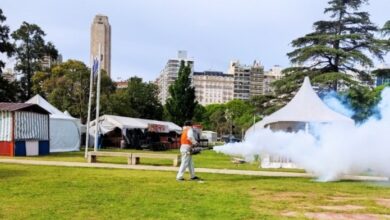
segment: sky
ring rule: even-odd
[[[323,12],[329,0],[133,0],[129,1],[117,0],[69,0],[65,1],[39,0],[30,1],[22,0],[1,0],[0,7],[7,18],[6,23],[14,31],[25,21],[39,25],[46,33],[45,40],[53,42],[65,60],[70,59],[80,60],[89,65],[90,42],[90,27],[93,19],[96,14],[108,15],[112,30],[111,73],[114,81],[127,79],[132,76],[139,76],[148,81],[156,79],[168,60],[177,57],[177,50],[186,50],[189,56],[195,60],[195,71],[215,70],[227,72],[230,60],[239,60],[244,64],[252,64],[254,60],[260,60],[266,69],[270,69],[273,65],[290,66],[286,53],[292,50],[289,44],[294,39],[310,32],[315,21],[328,18]],[[390,18],[388,11],[390,7],[390,0],[371,0],[370,4],[361,8],[371,14],[371,20],[380,27]],[[390,63],[389,57],[384,61]]]

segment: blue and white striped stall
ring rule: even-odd
[[[46,155],[50,153],[49,130],[49,114],[46,110],[35,104],[17,103],[0,103],[0,155],[11,156],[27,156]]]

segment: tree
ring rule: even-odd
[[[46,44],[44,40],[45,33],[38,25],[25,22],[23,22],[19,29],[13,32],[11,36],[15,41],[16,58],[17,62],[15,68],[18,71],[22,74],[21,82],[21,86],[23,90],[22,99],[23,100],[29,99],[32,95],[32,85],[31,78],[35,72],[41,70],[41,62],[45,55],[49,56],[54,59],[57,59],[58,53],[53,44],[51,43]]]
[[[384,34],[382,35],[389,36],[390,36],[390,20],[388,21],[387,21],[381,30],[381,32]]]
[[[156,85],[152,83],[146,83],[142,81],[142,78],[136,77],[131,77],[128,82],[128,87],[125,89],[118,89],[115,94],[110,97],[109,105],[107,107],[107,112],[117,115],[140,118],[160,120],[162,119],[163,111],[163,107],[158,99],[158,89]]]
[[[332,89],[337,90],[340,83],[350,87],[353,82],[346,73],[350,72],[358,74],[362,80],[369,81],[370,79],[368,72],[363,69],[366,67],[373,67],[374,63],[368,54],[382,61],[386,50],[382,40],[376,37],[379,28],[371,22],[367,12],[358,11],[360,7],[368,2],[368,0],[329,0],[329,7],[325,9],[324,14],[330,14],[331,19],[326,21],[322,20],[314,23],[314,32],[308,34],[304,36],[292,41],[292,45],[295,49],[291,52],[287,54],[293,64],[299,66],[283,70],[287,77],[274,84],[278,93],[288,93],[297,89],[303,81],[304,76],[310,76],[313,82],[317,83],[326,89]],[[363,67],[361,69],[355,66]]]
[[[226,109],[224,104],[211,104],[204,107],[204,111],[202,114],[202,120],[197,120],[197,122],[200,122],[205,130],[212,130],[217,131],[217,127],[215,127],[215,121],[213,122],[211,117],[216,111],[220,110],[222,113],[223,116],[225,109]]]
[[[9,27],[3,23],[6,19],[6,18],[3,14],[3,12],[1,8],[0,10],[0,54],[4,54],[9,57],[14,53],[14,48],[12,44],[12,43],[9,42]],[[4,68],[5,64],[1,59],[0,61],[0,76],[2,72],[2,69]]]
[[[19,94],[20,93],[19,88],[16,82],[9,82],[9,81],[5,79],[0,75],[0,102],[16,102]]]
[[[269,115],[280,109],[282,107],[288,102],[283,98],[282,97],[278,98],[276,96],[272,95],[257,95],[259,96],[255,96],[250,99],[250,104],[253,106],[254,110],[254,117],[256,122],[262,119],[264,116]]]
[[[5,66],[5,62],[1,60],[0,61],[0,101],[3,102],[16,102],[19,91],[18,83],[14,82],[10,82],[4,78],[3,78],[2,74],[2,70]],[[3,12],[1,8],[0,11],[0,54],[4,54],[8,57],[12,56],[13,52],[14,54],[14,49],[13,45],[9,42],[9,27],[3,23],[6,19],[6,18],[3,14]]]
[[[217,132],[217,134],[221,136],[224,134],[229,133],[230,129],[230,124],[227,119],[225,115],[225,111],[221,109],[218,109],[210,115],[210,122],[212,127],[211,129]]]
[[[52,68],[49,76],[44,73],[39,73],[33,78],[43,77],[42,85],[41,89],[43,94],[42,95],[48,99],[48,101],[62,111],[68,110],[71,115],[85,119],[87,114],[87,110],[89,89],[89,77],[90,75],[88,67],[82,62],[74,60],[70,60]]]
[[[231,122],[230,122],[233,127],[233,133],[237,135],[237,136],[241,136],[242,132],[243,131],[248,129],[253,123],[253,119],[255,112],[254,106],[251,105],[250,102],[245,101],[236,99],[231,101],[225,104],[225,106],[227,111],[231,113]],[[226,110],[225,112],[226,115]]]
[[[209,129],[215,131],[220,135],[230,134],[230,130],[235,135],[241,137],[242,132],[249,128],[253,123],[253,118],[255,111],[255,106],[248,102],[241,100],[233,100],[229,102],[224,104],[215,104],[207,105],[203,114],[203,120],[201,123],[205,129]]]
[[[163,108],[161,104],[158,99],[158,88],[156,84],[142,82],[142,79],[137,77],[132,77],[129,81],[127,91],[127,93],[129,100],[130,107],[134,109],[138,113],[140,118],[153,119],[161,120],[162,118]]]
[[[354,114],[352,117],[355,121],[359,123],[363,122],[372,116],[378,114],[375,108],[375,106],[380,102],[381,98],[381,93],[385,86],[379,86],[374,89],[370,89],[366,87],[360,86],[353,86],[348,92],[346,96],[347,98],[347,104],[349,104],[354,112]]]
[[[43,96],[47,98],[49,102],[62,111],[67,110],[73,116],[79,118],[85,123],[87,117],[90,77],[90,70],[83,62],[75,60],[68,60],[68,61],[54,67],[50,70],[51,74],[42,76],[43,80],[40,88]],[[104,112],[103,105],[105,101],[110,99],[110,95],[115,91],[115,86],[104,70],[102,70],[101,89],[101,94],[102,112]],[[94,109],[92,109],[92,119],[94,116]],[[41,77],[39,72],[38,74],[34,77]],[[93,87],[96,91],[96,86]],[[94,103],[95,99],[93,99]]]
[[[206,108],[203,106],[199,104],[195,107],[194,114],[194,116],[192,120],[197,123],[201,123],[207,120],[205,117],[206,115]],[[203,127],[205,126],[202,123]]]
[[[385,43],[384,42],[386,49],[387,47],[387,53],[390,49],[390,20],[388,21],[387,21],[381,30],[382,35],[385,37],[389,37]]]
[[[174,84],[169,87],[170,99],[169,97],[166,103],[166,108],[168,119],[179,125],[183,125],[185,121],[193,118],[195,109],[198,104],[195,98],[195,89],[191,85],[191,78],[190,80],[191,69],[190,64],[185,65],[185,61],[181,61],[181,63],[178,74],[178,79],[174,83]]]
[[[32,90],[33,94],[38,94],[43,97],[46,98],[46,94],[43,89],[45,80],[50,78],[51,74],[51,72],[37,71],[32,77],[31,82],[32,80]]]
[[[377,69],[373,71],[372,70],[372,74],[376,76],[377,77],[381,77],[385,78],[390,79],[390,69],[386,68],[384,69]]]

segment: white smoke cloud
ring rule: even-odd
[[[344,100],[343,101],[343,97],[338,96],[338,94],[337,93],[333,91],[326,94],[322,99],[325,104],[330,108],[335,111],[348,117],[352,117],[354,115],[354,111],[349,108],[342,103]]]
[[[249,134],[245,141],[241,143],[230,144],[214,148],[216,151],[231,155],[239,155],[244,157],[248,160],[254,158],[254,155],[260,155],[266,153],[290,158],[296,164],[307,171],[315,174],[321,180],[325,181],[336,180],[343,174],[363,174],[368,172],[379,175],[390,176],[390,89],[388,88],[382,92],[382,100],[377,107],[381,115],[380,119],[373,117],[363,124],[357,126],[342,124],[311,124],[310,132],[301,131],[294,133],[278,132],[274,132],[268,129],[263,129]]]

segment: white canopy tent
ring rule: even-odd
[[[155,127],[152,129],[158,129],[159,132],[163,133],[167,133],[173,131],[179,133],[181,133],[182,128],[179,126],[171,122],[143,119],[126,117],[110,115],[104,115],[99,118],[99,128],[100,134],[105,134],[112,131],[116,128],[123,130],[128,129],[140,129],[144,130],[147,129],[151,129],[151,127]],[[90,123],[89,134],[94,137],[95,131],[95,120]]]
[[[26,102],[27,103],[37,104],[49,112],[50,112],[50,152],[61,152],[78,151],[80,148],[81,137],[79,121],[75,118],[62,112],[52,105],[39,95],[36,95]]]
[[[68,116],[72,118],[77,122],[78,126],[80,129],[80,133],[82,134],[84,133],[85,135],[86,131],[86,125],[82,124],[80,119],[76,118],[73,117],[68,111],[64,111],[63,113]]]
[[[250,135],[265,128],[268,128],[275,131],[280,130],[288,132],[298,131],[303,129],[308,130],[311,123],[341,123],[354,124],[354,121],[350,118],[336,112],[332,110],[321,100],[312,87],[309,78],[305,77],[303,84],[292,100],[285,106],[271,115],[266,117],[261,121],[255,124],[246,131],[246,136]],[[290,168],[294,168],[295,166],[289,159],[277,157],[273,158],[268,155],[264,155],[262,158],[262,168],[277,168],[281,167]]]

